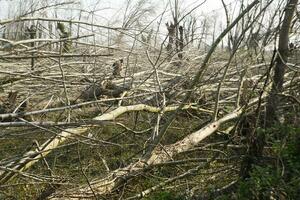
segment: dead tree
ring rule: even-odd
[[[35,25],[32,24],[31,26],[26,28],[27,29],[27,33],[28,33],[30,39],[35,39],[36,37],[36,31],[37,33]],[[34,58],[34,53],[32,53],[31,64],[31,70],[34,70],[35,59]],[[35,46],[35,43],[33,42],[30,44],[32,48]]]
[[[179,26],[179,32],[180,36],[179,41],[179,49],[178,56],[181,60],[183,57],[183,53],[184,43],[183,39],[184,41],[183,36],[183,26]]]
[[[123,66],[123,59],[121,59],[113,63],[112,68],[113,66],[113,77],[121,77],[121,73]]]
[[[64,24],[59,22],[57,25],[57,28],[60,32],[60,38],[63,39],[69,38],[71,36],[70,32],[66,31],[65,25]],[[70,52],[70,50],[72,43],[71,45],[71,40],[64,40],[63,43],[62,47],[62,51],[63,53]]]
[[[166,23],[167,28],[168,32],[168,37],[169,39],[167,47],[168,52],[172,52],[173,50],[174,41],[175,35],[175,25],[172,23],[171,22],[169,26],[169,23]]]

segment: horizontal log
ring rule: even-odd
[[[90,126],[83,125],[78,127],[72,128],[68,128],[60,133],[55,137],[50,139],[45,142],[38,148],[31,151],[25,153],[20,161],[7,164],[5,167],[13,170],[6,171],[0,171],[0,184],[4,183],[11,179],[15,175],[14,171],[19,170],[17,171],[22,171],[29,168],[37,162],[42,158],[48,155],[50,152],[68,139],[74,137],[74,136],[83,134],[87,131]],[[157,113],[160,112],[166,112],[175,111],[179,106],[169,106],[162,109],[158,107],[149,106],[144,104],[139,104],[137,105],[125,106],[121,106],[112,111],[108,113],[103,114],[92,119],[98,121],[106,121],[113,120],[125,113],[136,111],[144,111]],[[195,109],[204,112],[212,113],[210,111],[203,109],[197,107],[192,104],[190,104],[183,107],[183,109]]]
[[[37,58],[35,59],[42,58],[57,58],[61,57],[65,58],[82,57],[96,57],[109,56],[113,56],[113,54],[60,54],[62,55],[56,54],[52,54],[54,55],[43,55],[27,56],[0,56],[0,59],[28,59]]]

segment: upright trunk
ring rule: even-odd
[[[167,22],[166,24],[168,32],[168,36],[169,40],[168,42],[167,49],[169,53],[172,53],[173,49],[174,40],[175,36],[175,25],[172,23],[170,23],[170,26]]]
[[[175,0],[175,9],[173,19],[174,17],[175,32],[175,41],[176,51],[178,54],[179,50],[179,41],[178,26],[179,28],[178,19],[178,0]]]
[[[291,22],[296,5],[298,0],[288,0],[285,11],[285,14],[280,31],[279,45],[278,50],[279,54],[276,58],[275,72],[273,78],[273,83],[270,95],[269,94],[267,105],[267,119],[268,127],[272,126],[272,125],[276,120],[275,116],[276,112],[275,112],[279,102],[278,92],[282,92],[283,88],[283,80],[285,67],[288,57],[288,53],[289,31]],[[246,141],[247,151],[241,163],[240,174],[240,179],[246,179],[250,177],[253,165],[261,164],[260,162],[263,154],[263,150],[265,145],[265,134],[262,132],[257,132],[256,130],[259,122],[260,112],[259,110],[260,104],[255,115],[244,116],[240,124],[240,133],[246,136]],[[275,54],[272,59],[271,64],[272,66],[273,61]],[[250,93],[246,91],[246,95]]]
[[[53,22],[51,22],[49,20],[48,24],[49,36],[52,40],[53,36]],[[47,50],[52,51],[53,44],[50,44],[48,45],[49,49]]]
[[[28,27],[27,30],[29,34],[30,39],[35,39],[36,37],[36,30],[35,25],[31,25],[29,29]],[[31,55],[32,55],[31,62],[31,70],[34,70],[35,61],[34,54],[34,50]],[[34,42],[30,42],[32,43],[30,44],[33,49],[35,45],[35,44]]]
[[[278,94],[282,92],[283,90],[283,84],[286,64],[288,60],[288,56],[289,48],[288,50],[289,38],[289,31],[291,26],[291,22],[293,17],[296,6],[297,6],[298,0],[288,0],[287,4],[285,8],[285,13],[283,21],[281,27],[279,35],[279,39],[278,54],[276,59],[276,63],[274,71],[273,82],[272,89],[269,96],[266,108],[266,127],[271,127],[271,126],[278,121],[278,113],[276,113],[277,108],[280,101]]]
[[[179,31],[180,35],[179,42],[179,51],[178,56],[181,60],[183,57],[183,50],[184,46],[183,35],[183,26],[179,26]]]

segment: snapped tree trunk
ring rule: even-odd
[[[173,51],[173,47],[175,35],[175,25],[172,23],[170,23],[170,26],[167,22],[166,24],[168,32],[168,37],[169,39],[167,47],[168,52],[172,52]]]
[[[183,50],[184,46],[183,35],[183,26],[179,26],[179,31],[180,35],[179,42],[179,51],[178,56],[181,60],[183,57]]]
[[[36,37],[36,27],[33,25],[32,25],[28,28],[27,26],[27,31],[29,34],[29,38],[31,39],[35,39]],[[34,56],[34,52],[32,52],[31,65],[31,70],[34,70],[35,60]],[[32,48],[35,46],[35,43],[33,42],[30,44]]]

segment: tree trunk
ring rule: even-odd
[[[276,59],[276,63],[274,72],[272,89],[269,96],[266,108],[266,127],[270,127],[275,123],[278,121],[278,113],[276,113],[277,108],[280,101],[278,94],[279,92],[280,94],[283,90],[283,84],[286,64],[288,60],[288,56],[289,32],[294,12],[298,2],[298,0],[288,0],[285,10],[285,13],[283,21],[281,27],[279,35],[279,39],[278,54]]]
[[[179,26],[180,39],[179,40],[179,51],[178,56],[181,60],[183,57],[183,50],[184,46],[183,35],[183,26]]]
[[[169,41],[168,42],[167,49],[170,54],[173,50],[173,47],[175,35],[175,26],[172,22],[170,25],[167,23],[166,24],[168,32]]]

